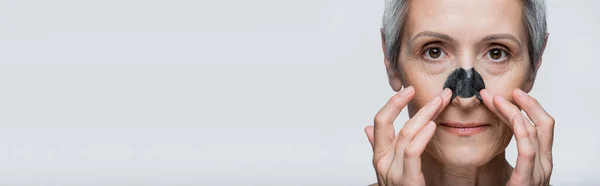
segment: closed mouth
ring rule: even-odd
[[[442,128],[451,133],[453,133],[462,136],[468,136],[476,134],[483,131],[484,130],[490,126],[492,126],[490,124],[482,123],[441,123]]]
[[[490,126],[490,124],[482,123],[442,123],[439,125],[443,125],[448,127],[457,128],[474,128],[486,126]]]

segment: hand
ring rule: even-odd
[[[366,126],[365,131],[373,149],[373,163],[376,172],[379,185],[405,185],[409,186],[426,184],[421,168],[421,155],[436,130],[436,125],[432,120],[449,104],[451,96],[451,91],[447,88],[426,105],[421,108],[412,118],[405,123],[398,135],[394,135],[394,131],[393,122],[402,110],[414,96],[415,92],[413,87],[407,87],[392,97],[376,115],[374,126]]]
[[[552,151],[554,127],[555,121],[540,105],[537,100],[521,90],[517,89],[513,90],[513,97],[517,105],[524,110],[531,121],[523,115],[518,107],[507,101],[499,95],[493,96],[485,89],[480,92],[484,103],[487,107],[498,115],[513,131],[517,142],[518,156],[515,168],[507,184],[511,186],[522,185],[532,186],[535,185],[542,185],[547,186],[549,183],[553,165],[552,156]]]

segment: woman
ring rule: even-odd
[[[543,0],[389,0],[386,5],[382,31],[382,45],[389,82],[393,90],[399,92],[391,98],[375,116],[375,124],[364,129],[373,148],[373,162],[377,175],[378,185],[548,185],[552,170],[552,148],[554,120],[528,92],[532,89],[537,71],[541,65],[541,58],[548,36],[546,32],[545,5]],[[467,97],[461,96],[453,98],[457,93],[445,87],[455,69],[474,69],[485,83],[485,89],[477,90],[478,96]],[[518,157],[514,168],[506,161],[504,151],[514,134],[517,143]],[[394,134],[393,122],[405,105],[408,109],[410,119],[404,123],[398,134]],[[528,117],[522,114],[522,109]]]

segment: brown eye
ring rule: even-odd
[[[436,59],[440,57],[441,56],[441,52],[440,48],[432,48],[428,50],[428,54],[430,58]]]
[[[488,55],[491,59],[496,60],[498,60],[502,58],[506,55],[504,51],[500,49],[491,49],[488,53]]]
[[[430,48],[424,51],[424,53],[422,54],[425,59],[429,61],[437,61],[441,60],[445,58],[446,54],[442,49],[438,47],[433,47],[435,48]]]

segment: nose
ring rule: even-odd
[[[464,98],[460,97],[457,96],[455,99],[453,99],[451,103],[456,106],[462,109],[467,110],[471,108],[473,108],[477,106],[482,102],[474,96],[468,98]]]

